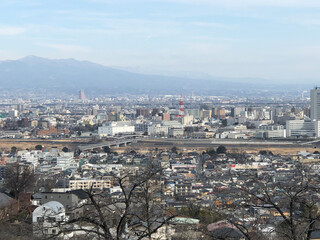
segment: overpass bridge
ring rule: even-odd
[[[126,146],[132,143],[134,143],[138,142],[138,141],[143,138],[130,138],[122,137],[115,140],[101,143],[81,145],[77,148],[82,151],[86,151],[90,150],[97,149],[105,147],[115,147]]]
[[[308,145],[320,142],[320,139],[315,140],[306,142],[300,143],[300,145]]]

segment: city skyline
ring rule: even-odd
[[[17,1],[3,1],[0,13],[2,22],[0,26],[1,60],[15,59],[30,55],[59,59],[64,57],[90,61],[135,72],[170,75],[201,75],[205,73],[217,77],[244,77],[274,79],[285,82],[292,81],[298,82],[307,81],[315,83],[319,72],[318,68],[320,47],[318,30],[320,20],[317,15],[320,3],[316,1],[255,1],[247,0],[240,3],[236,1],[199,1],[195,2],[186,0],[148,1],[139,0],[129,1],[104,1],[100,0],[57,2],[49,1],[45,3],[36,0],[27,2]]]

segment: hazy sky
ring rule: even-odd
[[[274,79],[317,79],[320,75],[320,0],[314,0],[0,0],[0,60],[14,59],[30,55],[34,55],[51,58],[73,58],[92,61],[106,65],[136,69],[141,71],[159,73],[186,71],[206,72],[214,76],[229,77],[260,77]]]

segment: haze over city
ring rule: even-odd
[[[31,55],[54,59],[71,58],[90,61],[108,66],[140,73],[202,78],[207,77],[253,78],[258,82],[290,82],[315,84],[319,75],[320,47],[319,14],[320,4],[317,0],[301,1],[269,1],[265,0],[255,1],[214,0],[210,1],[168,0],[164,1],[148,0],[113,1],[105,0],[35,1],[13,1],[5,0],[1,2],[0,15],[0,60],[16,59]]]
[[[0,239],[11,240],[69,239],[80,240],[274,240],[320,240],[320,102],[319,71],[320,59],[320,1],[310,0],[44,0],[0,0]]]

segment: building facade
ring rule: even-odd
[[[320,88],[318,87],[313,88],[315,89],[311,89],[310,94],[311,105],[310,112],[311,116],[311,120],[320,120]]]
[[[117,134],[124,133],[134,133],[135,131],[135,127],[130,124],[132,123],[124,122],[111,122],[106,125],[102,126],[98,128],[98,132],[99,136],[113,136]]]
[[[320,125],[320,121],[316,121],[298,120],[288,120],[290,121],[286,121],[286,133],[287,137],[296,137],[303,136],[310,137],[314,137],[318,138],[320,135],[320,128],[319,130]]]
[[[69,188],[72,190],[82,189],[84,190],[88,190],[92,188],[94,189],[98,189],[103,190],[101,189],[111,188],[113,185],[113,180],[109,179],[78,179],[76,180],[70,180],[69,184]]]

